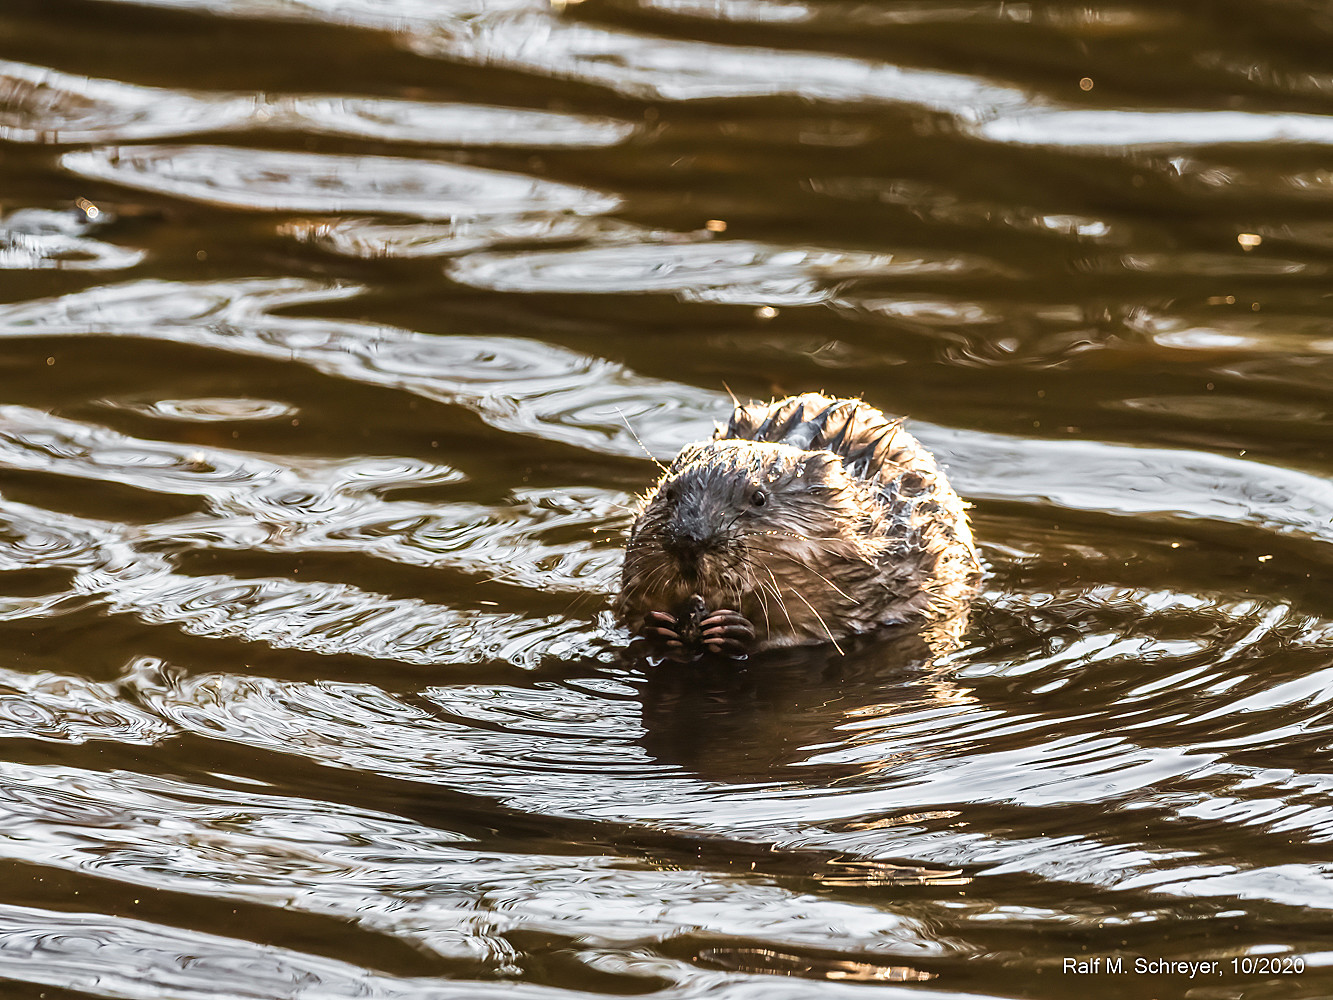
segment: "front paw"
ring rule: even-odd
[[[680,624],[677,617],[667,612],[656,611],[646,613],[635,634],[657,643],[664,643],[669,646],[679,647],[683,645]]]
[[[702,646],[711,652],[734,656],[747,654],[755,638],[754,626],[740,612],[724,609],[720,609],[711,612],[699,622]]]

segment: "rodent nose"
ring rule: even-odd
[[[712,541],[714,532],[703,517],[686,515],[675,517],[667,527],[663,539],[664,547],[669,553],[679,556],[695,556]]]
[[[701,534],[689,529],[669,529],[664,535],[663,543],[666,550],[673,554],[691,554],[700,551],[704,546],[707,539]]]

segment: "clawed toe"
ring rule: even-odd
[[[638,630],[638,634],[650,640],[666,642],[666,645],[682,646],[677,619],[669,613],[656,611],[646,613]]]
[[[742,615],[734,610],[721,609],[710,613],[700,619],[695,618],[693,614],[678,616],[662,611],[646,612],[637,630],[637,634],[662,648],[670,658],[680,660],[703,653],[742,656],[748,652],[755,638],[754,626]]]
[[[754,635],[752,630],[743,626],[729,626],[725,627],[716,627],[705,631],[701,637],[701,641],[706,644],[726,643],[744,646],[753,641]]]
[[[700,623],[700,627],[705,630],[720,626],[734,626],[743,627],[753,633],[753,628],[748,620],[743,615],[736,611],[725,609],[720,609],[709,613]]]
[[[735,655],[744,654],[755,637],[755,632],[751,623],[742,615],[735,611],[723,609],[709,614],[701,623],[701,637],[703,646],[710,651]]]
[[[725,635],[729,637],[754,639],[755,634],[754,627],[744,616],[737,612],[729,610],[719,610],[711,614],[700,623],[701,630],[706,637],[715,634]]]

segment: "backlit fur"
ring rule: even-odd
[[[725,608],[742,612],[756,628],[756,648],[842,638],[886,625],[928,621],[961,611],[975,592],[982,574],[962,504],[927,451],[896,422],[859,400],[838,400],[812,393],[771,403],[740,406],[712,441],[687,445],[644,499],[630,532],[616,610],[631,626],[650,611],[672,611],[699,594],[709,610]]]

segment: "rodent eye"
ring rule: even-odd
[[[762,507],[766,503],[767,497],[763,490],[755,490],[750,499],[753,506]]]
[[[664,492],[665,498],[669,501],[674,502],[677,498],[678,492],[675,486],[673,485],[667,487]]]

